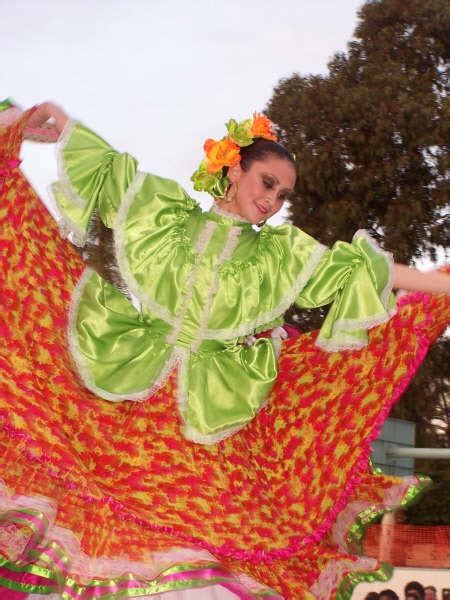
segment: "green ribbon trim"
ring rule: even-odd
[[[31,594],[50,594],[55,592],[54,588],[47,586],[34,584],[20,583],[14,582],[10,580],[0,576],[0,586],[15,591],[19,592],[23,592]]]
[[[52,570],[32,564],[25,564],[11,561],[1,556],[0,557],[0,566],[6,568],[11,571],[19,573],[27,573],[43,577],[44,578],[52,580],[56,580],[57,578]]]
[[[209,569],[209,568],[213,569],[218,567],[218,563],[213,561],[209,562],[185,563],[180,565],[176,565],[172,567],[167,568],[164,572],[164,576],[171,575],[175,573],[178,573],[186,571],[204,569]]]
[[[0,565],[14,572],[33,574],[52,580],[63,580],[64,590],[59,591],[61,600],[73,600],[82,596],[88,598],[95,598],[99,600],[115,600],[146,595],[161,594],[167,592],[199,588],[231,582],[230,578],[218,576],[207,578],[194,578],[165,582],[161,581],[167,576],[176,573],[181,573],[186,571],[223,568],[215,562],[185,563],[171,567],[161,572],[151,581],[144,583],[131,574],[108,580],[94,579],[85,584],[80,584],[70,577],[62,578],[49,570],[32,565],[18,565],[0,556]],[[20,592],[45,594],[58,593],[56,585],[46,585],[12,581],[4,577],[0,577],[0,586]],[[138,584],[129,588],[113,591],[105,589],[104,593],[98,594],[98,587],[115,587],[127,581]],[[269,590],[262,590],[254,593],[255,597],[266,597],[274,594]]]
[[[386,563],[382,563],[379,569],[371,573],[363,572],[356,572],[348,574],[341,583],[334,600],[350,600],[351,597],[356,586],[361,583],[371,583],[390,580],[392,576],[394,569],[392,565]]]
[[[70,588],[71,592],[65,591],[60,592],[61,600],[74,600],[74,598],[92,598],[92,600],[117,600],[121,598],[134,598],[139,596],[160,594],[173,591],[180,591],[211,586],[229,582],[230,580],[224,577],[215,577],[208,579],[187,579],[162,583],[158,581],[153,581],[141,587],[134,587],[113,592],[107,591],[103,594],[99,595],[97,590],[92,591],[93,595],[88,595],[89,593],[85,586],[76,584],[71,580],[66,580],[66,588]],[[108,582],[111,587],[115,586],[116,580],[111,580]],[[106,586],[104,581],[102,587]],[[159,576],[164,576],[164,573]]]
[[[363,552],[363,540],[367,527],[377,519],[385,514],[401,509],[405,509],[418,500],[425,490],[432,485],[432,481],[429,477],[418,475],[418,484],[413,484],[409,487],[399,505],[392,509],[379,509],[372,506],[363,511],[357,516],[357,520],[349,529],[347,536],[347,545],[349,550],[353,553],[361,555]]]
[[[76,598],[83,596],[98,600],[117,600],[121,598],[131,598],[152,594],[160,594],[172,591],[181,591],[190,589],[206,587],[230,582],[230,579],[225,577],[214,577],[207,579],[188,579],[173,581],[162,583],[156,580],[149,583],[141,587],[134,587],[113,592],[105,590],[105,593],[100,595],[93,589],[94,596],[86,596],[89,587],[95,587],[94,581],[86,585],[81,585],[68,578],[65,581],[65,589],[69,588],[70,592],[66,590],[59,592],[61,600],[74,600],[74,593]],[[23,592],[31,594],[47,594],[58,593],[55,587],[19,582],[15,582],[0,576],[0,586],[19,592]],[[108,584],[113,588],[120,580],[124,581],[124,577],[98,583],[104,588]],[[256,595],[263,597],[273,595],[273,592],[265,591]],[[167,574],[165,572],[158,577],[163,577]],[[134,578],[128,578],[131,580],[136,581]]]
[[[419,483],[409,486],[399,505],[393,509],[377,509],[372,506],[358,514],[356,523],[349,530],[347,538],[349,549],[352,553],[363,554],[363,540],[367,526],[375,520],[385,514],[400,509],[405,509],[415,502],[432,483],[431,479],[426,476],[416,476]],[[336,600],[350,600],[355,587],[362,582],[370,583],[382,581],[388,581],[392,576],[394,567],[387,563],[381,563],[380,568],[373,572],[353,572],[345,576],[338,589]],[[380,469],[373,470],[376,473],[383,474]]]

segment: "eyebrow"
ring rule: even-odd
[[[264,175],[267,177],[271,177],[275,182],[276,183],[280,183],[280,181],[277,176],[272,174],[272,173],[263,172],[262,175]],[[294,188],[284,188],[280,191],[285,192],[292,193],[294,190]]]
[[[263,171],[262,175],[265,176],[272,178],[278,185],[280,183],[278,178],[274,175],[270,173],[264,172]],[[292,194],[294,191],[294,189],[292,188],[283,188],[281,191],[285,193]]]

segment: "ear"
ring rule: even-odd
[[[233,166],[228,169],[227,177],[231,183],[237,183],[239,180],[243,171],[239,163],[238,165]]]

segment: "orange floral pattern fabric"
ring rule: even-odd
[[[230,571],[249,575],[289,599],[307,597],[311,588],[319,599],[334,596],[343,576],[360,567],[357,558],[338,548],[328,535],[338,516],[352,498],[363,497],[366,504],[382,504],[385,491],[399,480],[371,475],[367,463],[370,446],[390,408],[425,355],[428,346],[450,319],[449,297],[414,295],[402,298],[397,315],[390,322],[372,330],[370,346],[359,351],[327,354],[314,347],[315,332],[285,342],[280,361],[280,376],[265,409],[242,431],[218,444],[209,446],[192,444],[181,435],[179,415],[175,403],[173,379],[145,402],[109,403],[98,398],[81,386],[71,365],[65,340],[70,296],[84,266],[70,244],[60,238],[57,227],[18,169],[3,166],[19,154],[20,130],[0,131],[3,144],[0,216],[0,446],[1,475],[9,489],[28,497],[45,496],[57,504],[57,525],[75,533],[86,556],[112,558],[127,555],[129,560],[145,562],[153,552],[169,551],[172,547],[193,547],[207,549]]]

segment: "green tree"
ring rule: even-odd
[[[330,244],[337,239],[349,240],[357,229],[366,228],[386,250],[393,251],[397,262],[410,263],[420,258],[436,259],[438,251],[450,245],[450,215],[448,189],[450,122],[449,66],[450,46],[450,4],[445,0],[368,0],[359,11],[359,22],[346,52],[336,54],[329,64],[327,75],[294,75],[281,81],[274,91],[266,112],[279,125],[284,142],[297,157],[298,177],[294,198],[290,207],[290,217],[293,222],[324,243]],[[417,378],[394,412],[395,416],[411,419],[418,423],[418,445],[449,445],[448,412],[449,404],[449,342],[445,340],[435,345]],[[324,311],[300,313],[293,311],[289,314],[305,329],[318,327]],[[426,463],[427,469],[441,481],[450,480],[450,468]]]

